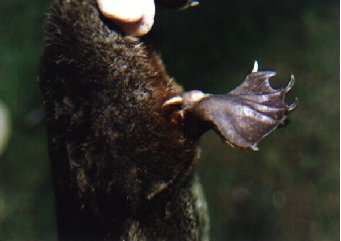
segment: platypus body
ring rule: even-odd
[[[273,72],[256,72],[250,75],[240,87],[225,95],[210,95],[194,92],[185,92],[168,76],[158,55],[138,39],[124,34],[101,15],[95,0],[53,0],[48,14],[45,45],[41,59],[39,82],[45,100],[50,159],[52,164],[56,201],[59,239],[63,241],[97,241],[101,240],[134,241],[160,240],[171,241],[208,241],[208,218],[206,204],[199,181],[193,170],[194,164],[199,157],[198,142],[201,135],[210,128],[215,129],[225,142],[233,146],[255,149],[258,142],[271,131],[282,124],[287,113],[295,107],[288,106],[283,102],[285,94],[292,86],[275,91],[267,83]],[[242,114],[246,107],[255,111],[254,115]],[[264,114],[269,120],[264,121]]]

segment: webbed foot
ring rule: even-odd
[[[294,84],[294,78],[292,75],[290,83],[285,87],[280,89],[274,89],[270,86],[269,79],[276,74],[274,71],[258,71],[258,66],[255,65],[253,72],[247,76],[243,83],[227,94],[219,95],[213,95],[205,94],[199,91],[192,91],[186,92],[180,97],[176,97],[166,101],[164,105],[180,104],[185,118],[188,113],[207,123],[218,133],[227,144],[236,147],[258,150],[257,145],[264,138],[278,127],[282,125],[286,122],[287,115],[295,109],[298,103],[297,97],[294,102],[289,105],[285,103],[285,95],[290,91]]]

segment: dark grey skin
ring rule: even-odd
[[[209,95],[193,91],[185,92],[167,75],[157,54],[137,39],[126,36],[100,14],[95,0],[53,0],[47,19],[45,47],[42,54],[40,73],[38,82],[45,100],[50,159],[52,164],[56,201],[59,240],[97,241],[108,240],[130,241],[177,240],[181,241],[208,240],[208,215],[200,184],[193,170],[198,157],[198,142],[201,135],[211,128],[215,129],[225,142],[231,145],[247,149],[256,149],[257,143],[272,131],[284,123],[286,116],[296,105],[289,106],[284,103],[285,93],[290,90],[293,82],[286,88],[275,90],[270,87],[268,80],[274,72],[254,72],[236,89],[225,95]]]

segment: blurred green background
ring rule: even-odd
[[[294,1],[266,0],[202,0],[200,6],[183,12],[166,11],[158,13],[155,26],[147,40],[152,42],[163,58],[170,75],[175,77],[186,89],[198,89],[212,93],[224,93],[239,84],[252,69],[254,60],[259,60],[260,69],[275,69],[279,74],[272,79],[273,86],[280,87],[288,82],[291,73],[296,76],[296,85],[287,99],[291,102],[297,95],[300,102],[298,108],[291,116],[289,125],[276,131],[261,143],[259,152],[241,151],[226,147],[213,132],[207,133],[201,140],[202,157],[198,163],[198,168],[209,205],[211,224],[211,241],[218,241],[287,241],[340,240],[339,203],[339,148],[340,118],[339,107],[339,52],[339,1],[329,0]],[[43,38],[43,22],[48,0],[12,1],[0,0],[0,99],[10,111],[12,134],[7,147],[0,157],[0,240],[15,241],[56,240],[54,201],[50,175],[44,123],[40,122],[42,111],[42,99],[36,84],[36,79]]]

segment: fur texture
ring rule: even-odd
[[[46,27],[46,39],[41,61],[39,83],[45,99],[50,157],[52,164],[56,195],[57,214],[60,240],[206,240],[208,227],[206,207],[198,180],[193,174],[193,165],[198,157],[198,139],[202,132],[201,128],[193,123],[187,126],[180,121],[171,121],[175,110],[162,108],[162,104],[168,99],[182,93],[181,89],[166,73],[159,57],[143,43],[122,34],[100,15],[95,0],[53,0],[48,16]]]

